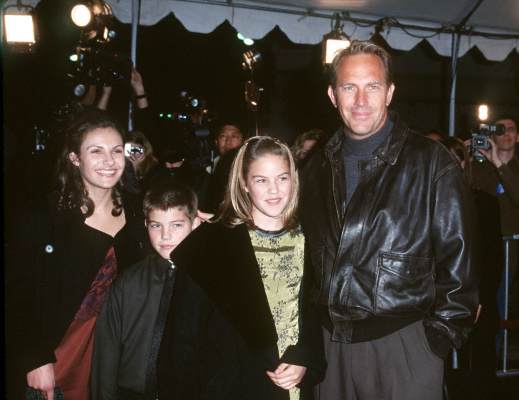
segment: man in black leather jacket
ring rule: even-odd
[[[331,67],[331,82],[327,92],[344,123],[322,150],[314,155],[303,171],[302,224],[308,239],[317,289],[314,298],[322,307],[324,335],[328,369],[325,379],[316,389],[316,398],[322,400],[349,399],[442,399],[443,359],[452,347],[459,347],[473,324],[475,310],[478,303],[472,251],[471,201],[460,170],[455,161],[441,145],[411,131],[395,116],[387,111],[395,87],[391,80],[389,55],[381,47],[369,42],[353,42],[351,46],[337,55]]]

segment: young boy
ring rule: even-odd
[[[97,321],[94,344],[91,384],[92,400],[107,400],[116,399],[133,400],[156,399],[155,365],[162,334],[172,295],[179,285],[185,285],[169,258],[172,251],[199,223],[197,216],[197,199],[195,193],[186,186],[165,181],[152,187],[145,195],[143,205],[146,225],[151,245],[156,252],[131,267],[116,279]],[[176,305],[172,302],[172,309]]]

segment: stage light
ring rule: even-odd
[[[254,44],[254,40],[253,40],[249,38],[245,38],[243,41],[245,45],[250,46]]]
[[[91,22],[92,18],[92,14],[89,8],[84,4],[77,4],[72,8],[71,13],[71,18],[74,24],[80,27],[85,27]]]
[[[239,33],[238,32],[237,37],[238,39],[242,41],[246,38],[245,37],[243,34]]]
[[[73,62],[77,62],[79,60],[79,56],[77,54],[73,54],[69,56],[69,60]]]
[[[333,60],[336,54],[340,51],[347,48],[351,45],[350,39],[342,30],[341,20],[339,14],[336,14],[335,19],[335,25],[332,31],[328,34],[323,36],[323,47],[322,60],[324,64],[330,64]]]
[[[481,121],[485,121],[488,119],[489,115],[489,108],[487,105],[483,104],[480,104],[478,108],[478,119]]]
[[[115,32],[111,30],[109,26],[112,18],[112,8],[102,0],[84,0],[73,7],[70,14],[74,24],[82,29],[82,41],[87,42],[95,39],[99,41],[108,41],[116,36]]]
[[[33,10],[32,6],[24,5],[20,1],[15,5],[6,6],[3,10],[3,21],[5,32],[5,42],[20,51],[31,51],[36,41],[36,33],[34,20],[32,14]]]

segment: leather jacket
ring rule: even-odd
[[[471,198],[457,162],[443,146],[411,131],[398,118],[393,118],[394,126],[388,138],[375,152],[372,158],[359,164],[361,178],[349,204],[345,205],[346,189],[344,165],[341,149],[345,130],[339,129],[322,150],[315,154],[302,173],[301,220],[309,244],[316,288],[313,299],[327,310],[334,340],[350,342],[356,328],[371,321],[394,319],[423,320],[429,341],[443,342],[436,354],[445,354],[451,345],[459,347],[473,323],[473,314],[478,303],[472,252]]]

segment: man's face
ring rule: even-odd
[[[370,54],[357,54],[343,58],[337,70],[337,82],[335,88],[329,87],[328,94],[333,104],[338,110],[344,123],[351,131],[351,138],[359,140],[369,137],[378,131],[385,123],[387,116],[387,108],[391,101],[395,86],[387,85],[383,63],[377,56]]]
[[[517,127],[514,121],[510,119],[505,119],[503,120],[496,121],[496,124],[501,124],[505,126],[505,133],[502,135],[494,135],[493,138],[499,150],[503,151],[507,151],[514,150],[516,144],[518,140],[518,134]]]
[[[225,125],[221,130],[216,140],[216,143],[219,154],[222,155],[233,149],[237,148],[241,146],[243,142],[243,137],[239,129],[232,125]]]

